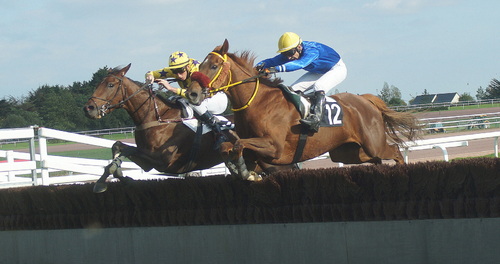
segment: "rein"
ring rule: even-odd
[[[224,86],[217,88],[213,88],[212,85],[219,77],[222,71],[223,67],[220,67],[217,73],[214,77],[210,82],[208,86],[210,88],[209,93],[212,94],[222,91],[226,92],[230,87],[236,86],[240,84],[252,81],[254,79],[256,79],[256,83],[254,91],[252,95],[246,104],[239,108],[232,108],[231,110],[235,112],[243,110],[250,106],[257,94],[259,87],[260,82],[259,78],[267,74],[265,73],[259,73],[258,75],[252,76],[246,79],[233,83],[231,83],[232,79],[232,74],[230,69],[229,72],[228,84]],[[227,62],[227,54],[222,55],[216,52],[211,52],[208,54],[216,55],[225,62]]]
[[[88,99],[91,100],[97,105],[93,99],[97,99],[106,102],[106,103],[101,106],[99,110],[99,111],[103,117],[109,109],[122,107],[123,105],[133,97],[143,90],[147,89],[145,88],[150,88],[150,85],[146,84],[141,87],[136,91],[132,94],[126,98],[122,99],[122,100],[115,104],[111,104],[110,102],[113,101],[118,94],[119,90],[120,91],[125,89],[122,89],[123,79],[113,75],[111,76],[119,80],[119,85],[117,90],[112,99],[106,99],[93,96]],[[125,94],[125,92],[122,93]],[[156,101],[155,104],[156,106]]]
[[[119,101],[119,102],[115,104],[111,104],[111,101],[113,101],[120,91],[124,91],[122,93],[125,97],[126,93],[123,87],[123,79],[113,75],[111,76],[119,80],[119,85],[112,99],[106,99],[93,96],[89,98],[97,105],[94,99],[97,99],[106,102],[98,109],[102,116],[106,114],[109,109],[118,108],[122,107],[126,102],[130,100],[139,93],[143,90],[148,90],[149,96],[153,101],[157,120],[149,122],[136,126],[136,130],[144,130],[153,127],[165,124],[181,122],[185,120],[192,119],[190,118],[182,118],[162,120],[159,112],[155,94],[153,92],[152,84],[146,84],[141,87],[129,96]]]

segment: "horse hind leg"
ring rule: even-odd
[[[386,145],[383,151],[380,156],[381,159],[386,160],[393,160],[398,164],[404,164],[405,162],[404,158],[400,150],[399,151],[399,146],[396,144],[391,144],[393,145],[387,144]]]
[[[398,164],[404,164],[405,162],[404,158],[400,150],[398,145],[396,144],[392,144],[394,145],[387,145],[389,146],[385,149],[388,151],[393,155],[392,159]]]

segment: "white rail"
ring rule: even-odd
[[[36,185],[41,184],[46,185],[64,183],[71,183],[97,180],[102,173],[105,166],[109,164],[110,160],[103,160],[65,157],[49,155],[47,149],[47,140],[53,138],[107,148],[111,148],[115,141],[56,130],[48,128],[28,127],[29,128],[0,129],[0,140],[9,139],[28,138],[30,142],[30,153],[0,150],[0,157],[7,159],[0,163],[0,187],[9,187],[23,185]],[[453,147],[463,147],[468,146],[468,141],[489,138],[495,139],[492,150],[498,158],[498,139],[500,135],[500,131],[473,134],[420,140],[406,143],[406,147],[401,148],[406,162],[409,160],[408,155],[410,151],[416,151],[426,149],[441,149],[443,153],[443,159],[448,162],[448,154],[447,149]],[[134,162],[123,162],[122,166],[128,176],[140,179],[166,178],[163,174],[154,171],[147,173],[141,170]],[[200,176],[227,174],[228,170],[221,164],[210,169],[196,172]],[[50,171],[68,171],[70,175],[50,177]],[[39,143],[39,154],[35,153],[35,138]],[[315,159],[328,158],[327,154]]]

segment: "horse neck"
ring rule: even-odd
[[[125,103],[123,107],[127,112],[132,119],[135,125],[138,126],[150,122],[154,121],[172,119],[180,117],[181,112],[179,109],[173,108],[167,105],[161,100],[153,95],[152,96],[148,90],[142,90],[132,97]],[[136,92],[138,88],[136,89],[132,89],[127,87],[127,96],[129,96]]]
[[[248,82],[243,83],[229,88],[226,93],[231,102],[234,109],[245,107],[248,109],[257,105],[261,107],[265,106],[262,104],[271,103],[280,103],[275,100],[271,100],[270,96],[275,92],[279,92],[279,88],[272,88],[262,83],[255,79],[255,80]],[[251,76],[241,70],[241,67],[232,67],[231,71],[232,81],[230,82],[235,83],[247,79]],[[252,98],[256,90],[258,89],[256,94],[254,98]],[[249,106],[245,105],[249,104]]]

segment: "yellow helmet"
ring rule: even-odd
[[[179,51],[175,51],[177,52],[172,53],[169,58],[169,68],[180,68],[185,66],[188,65],[188,64],[190,60],[188,56],[185,52]]]
[[[301,44],[302,42],[301,38],[295,33],[291,32],[286,32],[281,36],[279,40],[278,45],[279,50],[276,52],[279,53],[285,52],[294,48]]]

